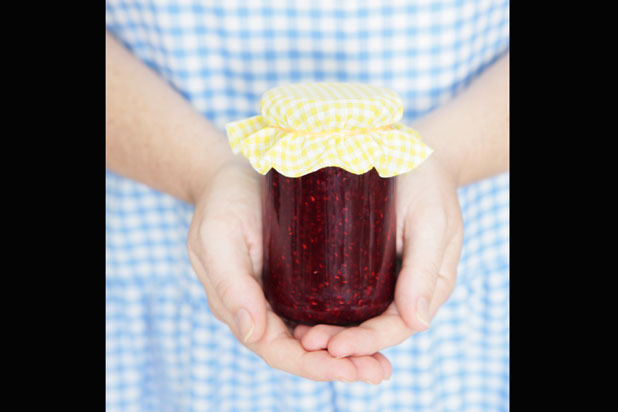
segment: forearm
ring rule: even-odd
[[[462,186],[473,182],[508,170],[509,130],[509,92],[508,53],[489,68],[464,91],[452,100],[417,121],[413,126],[427,144],[435,150],[434,155],[453,171],[458,180],[458,185]]]
[[[106,167],[116,173],[140,182],[193,204],[197,192],[204,186],[221,164],[233,156],[223,133],[218,130],[202,116],[180,95],[140,61],[129,53],[123,46],[110,35],[106,33]]]

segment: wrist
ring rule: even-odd
[[[255,173],[249,162],[243,157],[239,155],[235,155],[230,152],[218,160],[216,164],[212,164],[199,168],[195,168],[190,174],[188,182],[188,197],[191,204],[195,205],[202,195],[207,192],[219,173],[223,170],[230,168],[249,171]]]

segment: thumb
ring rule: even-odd
[[[397,282],[395,294],[395,304],[405,323],[411,328],[419,331],[428,329],[431,319],[430,305],[437,281],[438,273],[444,254],[444,244],[445,222],[435,218],[421,218],[408,222],[404,229],[403,259],[402,266]]]
[[[211,226],[208,237],[204,243],[206,276],[222,305],[225,312],[224,317],[232,330],[240,341],[244,343],[252,343],[258,341],[264,334],[266,322],[266,301],[261,287],[254,276],[254,269],[248,248],[241,235],[235,236],[229,225],[218,230]]]

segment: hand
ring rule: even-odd
[[[208,183],[206,189],[196,190],[196,205],[188,236],[189,258],[206,292],[210,309],[217,319],[227,324],[238,340],[261,357],[272,367],[300,376],[319,381],[341,380],[346,381],[361,380],[376,384],[390,377],[392,370],[390,362],[376,350],[368,354],[337,359],[326,350],[307,351],[266,302],[261,286],[262,254],[262,216],[261,212],[263,176],[254,171],[244,159],[235,159],[225,163]]]
[[[457,198],[455,173],[449,170],[434,153],[418,169],[397,178],[397,253],[403,256],[403,262],[396,285],[394,301],[382,315],[368,320],[356,327],[344,327],[328,325],[318,325],[311,327],[304,325],[297,326],[293,335],[301,340],[303,347],[309,351],[326,349],[333,357],[369,355],[402,342],[418,331],[426,330],[438,310],[450,295],[455,285],[457,264],[459,260],[463,237],[463,225],[460,207]]]

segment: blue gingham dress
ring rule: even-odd
[[[106,407],[108,411],[490,411],[508,411],[509,349],[508,173],[458,189],[464,218],[465,237],[455,290],[432,322],[431,328],[384,352],[393,364],[393,377],[377,387],[363,383],[315,382],[275,370],[237,341],[229,330],[210,313],[206,296],[187,258],[186,241],[193,206],[107,171],[106,182]],[[386,85],[404,98],[404,121],[410,122],[452,98],[509,48],[509,3],[501,0],[433,1],[349,1],[187,0],[181,1],[107,0],[106,15],[107,29],[137,56],[180,92],[201,113],[221,129],[226,122],[255,115],[262,93],[277,84],[304,81],[358,81]]]

